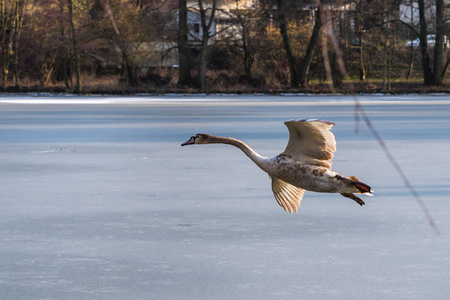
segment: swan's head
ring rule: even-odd
[[[183,146],[195,144],[205,144],[212,143],[211,136],[207,134],[197,134],[193,136],[187,141],[180,145]]]

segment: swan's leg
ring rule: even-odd
[[[341,193],[342,196],[349,198],[353,200],[362,206],[363,205],[365,205],[364,201],[362,200],[358,197],[351,193]]]

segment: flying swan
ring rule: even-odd
[[[234,138],[214,136],[206,134],[196,134],[180,146],[199,144],[229,144],[240,149],[257,165],[264,171],[268,173],[272,181],[272,191],[279,205],[291,213],[299,207],[305,190],[317,192],[332,193],[338,193],[357,202],[361,206],[366,203],[352,193],[371,195],[371,187],[359,181],[358,177],[352,176],[346,177],[331,170],[333,154],[336,150],[336,143],[334,135],[330,130],[335,123],[318,119],[306,119],[304,120],[291,120],[284,123],[289,131],[289,140],[285,151],[279,155],[271,158],[261,156],[243,142]]]

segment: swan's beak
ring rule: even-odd
[[[193,137],[192,136],[189,140],[181,144],[181,146],[185,146],[188,145],[195,144],[195,138]]]

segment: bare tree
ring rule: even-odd
[[[317,45],[322,24],[321,19],[321,13],[319,9],[315,13],[315,19],[313,31],[310,39],[308,45],[305,55],[299,68],[299,81],[302,86],[306,86],[308,82],[308,77],[309,69],[312,59],[316,45]]]
[[[13,58],[14,70],[13,77],[16,88],[20,86],[19,79],[19,38],[23,23],[23,12],[27,1],[25,0],[15,0],[14,14],[13,39],[12,52],[13,50]]]
[[[426,17],[426,4],[424,0],[418,0],[419,14],[419,21],[420,29],[419,33],[420,45],[420,50],[422,57],[422,63],[424,82],[427,85],[443,85],[443,78],[442,74],[443,72],[442,63],[443,57],[444,25],[444,0],[436,0],[435,3],[436,16],[435,25],[436,30],[434,50],[434,62],[432,68],[429,51],[428,40],[428,23]]]
[[[431,59],[430,58],[427,39],[428,33],[426,16],[425,1],[423,0],[418,0],[419,14],[419,18],[420,30],[419,34],[420,44],[420,50],[422,58],[422,63],[424,82],[427,85],[432,85],[432,78],[433,80],[432,70],[430,64]]]
[[[360,1],[356,3],[357,11],[357,25],[358,43],[359,41],[358,49],[360,58],[359,69],[359,77],[360,81],[364,81],[366,78],[366,71],[364,61],[364,41],[363,37],[364,27],[364,19],[365,15],[364,10],[364,1]]]
[[[443,53],[444,31],[444,0],[436,0],[436,34],[435,39],[434,58],[433,77],[432,84],[436,86],[444,84],[443,83],[442,69]]]
[[[413,38],[411,38],[410,44],[411,42],[410,53],[409,68],[406,77],[406,79],[410,79],[413,71],[414,64],[415,50],[413,46]],[[409,1],[410,9],[410,16],[411,14],[410,23],[410,27],[413,28],[414,26],[414,11],[413,0],[411,0]]]
[[[187,12],[188,14],[187,1],[185,0],[179,0],[178,5],[178,33],[177,37],[178,41],[179,73],[178,78],[178,85],[183,86],[188,86],[188,87],[193,85],[193,81],[191,73],[191,69],[190,50],[188,42],[188,36],[189,32],[188,23]]]
[[[256,28],[260,27],[262,22],[260,15],[262,12],[256,7],[252,7],[252,9],[248,9],[248,7],[241,8],[240,4],[240,0],[235,0],[234,6],[230,11],[230,17],[236,20],[240,38],[239,43],[242,51],[240,57],[243,59],[244,73],[248,78],[252,78],[252,67],[255,60],[255,55],[256,49],[255,50],[256,39],[252,37],[255,34]]]
[[[2,66],[1,72],[2,76],[2,85],[5,87],[7,83],[11,67],[12,69],[13,80],[17,88],[19,85],[19,56],[18,52],[19,46],[19,38],[23,22],[23,12],[26,4],[26,0],[12,0],[10,1],[0,0],[0,30]]]
[[[217,9],[217,5],[216,0],[212,0],[211,7],[206,7],[202,4],[204,0],[198,0],[199,11],[201,20],[202,35],[201,39],[200,58],[198,76],[199,85],[203,90],[206,84],[206,78],[207,56],[209,39],[210,39],[212,35],[210,32],[211,28],[215,21],[215,14]]]
[[[75,65],[75,74],[76,78],[75,91],[77,93],[81,93],[81,84],[80,65],[78,53],[78,47],[75,29],[74,25],[73,10],[73,4],[72,0],[68,0],[69,21],[71,33],[71,37],[72,49],[74,57]]]
[[[148,52],[152,51],[152,45],[148,42],[152,41],[155,24],[152,24],[148,14],[149,12],[158,10],[159,5],[151,6],[147,6],[142,3],[142,5],[134,0],[120,1],[100,0],[102,9],[106,14],[108,22],[102,18],[98,18],[97,26],[100,32],[99,35],[110,42],[112,44],[123,71],[124,76],[128,85],[135,86],[138,81],[138,69],[145,64],[144,52]]]
[[[0,19],[1,41],[1,46],[2,68],[1,72],[2,78],[2,86],[4,87],[6,86],[8,70],[9,63],[8,50],[7,51],[8,47],[7,30],[8,32],[7,23],[8,19],[7,16],[7,12],[5,0],[0,0]]]
[[[63,0],[59,0],[60,15],[61,15],[59,19],[60,25],[61,41],[60,54],[62,65],[63,80],[64,82],[65,87],[68,91],[70,88],[70,83],[68,73],[69,68],[68,67],[68,53],[66,43],[66,39],[65,24],[64,19],[62,16],[64,15],[65,1]]]
[[[290,72],[290,79],[291,87],[298,87],[299,83],[299,76],[298,71],[296,65],[297,63],[292,51],[290,39],[288,34],[288,30],[287,19],[285,13],[285,0],[276,0],[277,8],[277,16],[280,33],[282,37],[283,43],[287,58]]]
[[[300,84],[303,86],[307,85],[309,69],[315,49],[319,39],[320,29],[322,25],[321,18],[321,14],[319,10],[315,10],[314,26],[304,55],[301,60],[293,54],[292,46],[288,30],[288,19],[285,13],[289,10],[295,10],[302,9],[307,6],[307,3],[290,2],[287,0],[277,0],[277,15],[278,23],[289,67],[290,73],[290,81],[291,87],[296,88]],[[313,3],[309,3],[310,6]]]
[[[390,59],[391,51],[389,43],[390,39],[391,31],[391,17],[392,13],[391,6],[388,1],[385,11],[386,13],[386,21],[384,25],[385,25],[383,29],[384,34],[383,57],[383,91],[385,92],[390,90]]]

